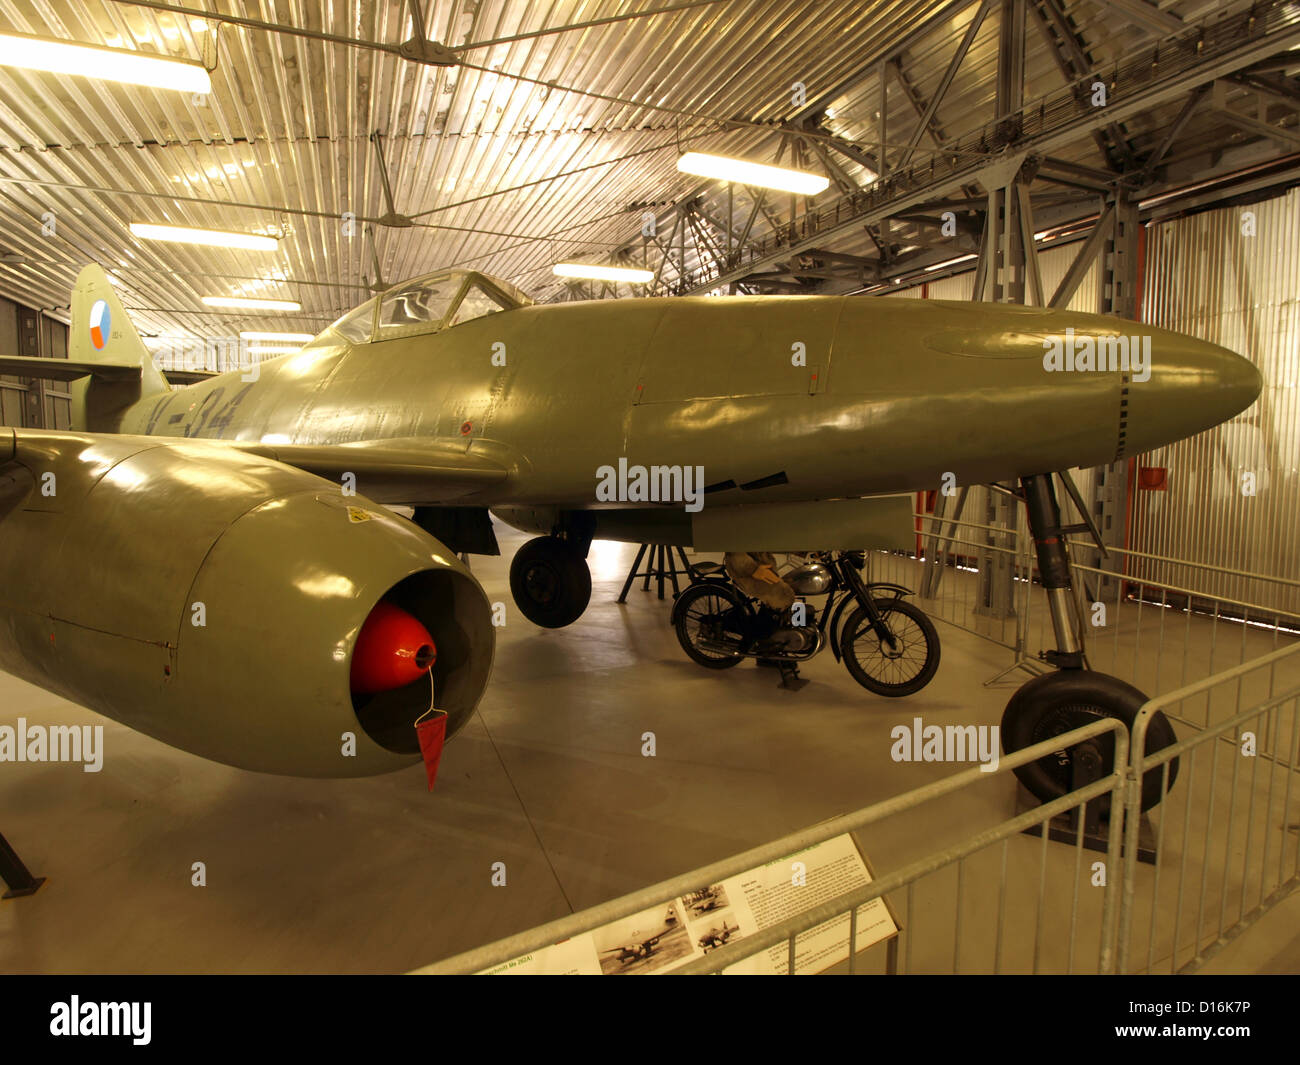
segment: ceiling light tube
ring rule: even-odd
[[[138,52],[50,39],[33,35],[0,33],[0,65],[206,95],[211,92],[211,80],[208,71],[198,62]]]
[[[278,240],[272,237],[245,233],[166,225],[133,222],[128,226],[132,235],[143,239],[262,251],[277,251],[279,246]]]
[[[255,341],[291,342],[293,341],[306,342],[314,339],[313,334],[280,332],[252,331],[241,331],[239,335],[241,339]]]
[[[553,265],[553,273],[557,276],[571,278],[642,284],[652,281],[655,273],[648,270],[568,262]]]
[[[829,179],[825,176],[737,159],[689,151],[678,158],[677,167],[681,172],[735,183],[811,196],[824,191],[829,185]]]

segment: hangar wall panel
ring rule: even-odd
[[[1137,465],[1168,468],[1168,490],[1135,492],[1129,543],[1138,550],[1285,578],[1300,577],[1300,406],[1296,397],[1300,372],[1300,189],[1286,194],[1254,205],[1218,209],[1148,227],[1143,302],[1143,320],[1222,345],[1251,359],[1263,373],[1265,385],[1257,404],[1234,420],[1198,436],[1140,457]],[[1300,591],[1226,575],[1206,576],[1214,593],[1300,614]],[[1244,232],[1246,211],[1254,214],[1254,236]]]
[[[71,408],[67,385],[57,382],[45,382],[41,385],[31,379],[13,375],[2,375],[0,379],[0,425],[16,427],[39,427],[64,430],[69,427]],[[7,299],[0,298],[0,354],[66,358],[68,351],[68,326]],[[43,420],[32,417],[26,402],[32,388],[42,388],[44,396]]]

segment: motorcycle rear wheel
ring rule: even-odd
[[[673,613],[675,631],[682,648],[693,661],[706,668],[717,670],[732,668],[740,663],[744,656],[740,654],[723,654],[700,646],[701,641],[720,643],[741,639],[751,620],[752,612],[746,599],[729,585],[718,582],[705,582],[693,585],[684,591],[676,603]]]

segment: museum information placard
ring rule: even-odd
[[[486,971],[488,975],[513,974],[631,975],[667,973],[730,942],[737,941],[871,882],[870,873],[850,834],[844,834],[784,858],[666,901],[639,913]],[[811,974],[823,971],[848,958],[849,917],[848,913],[799,935],[796,942],[796,974]],[[882,898],[873,900],[858,909],[856,945],[859,951],[897,934],[898,928]],[[730,974],[784,975],[788,969],[788,944],[784,942],[723,970]]]

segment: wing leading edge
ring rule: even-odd
[[[231,450],[281,463],[339,484],[346,473],[354,475],[356,493],[378,503],[405,504],[433,504],[456,500],[506,481],[512,470],[500,459],[466,452],[464,442],[414,439],[370,441],[331,445],[269,444],[147,436],[130,438],[149,447],[200,447]],[[72,447],[83,447],[101,434],[25,429],[0,429],[0,466],[13,461],[40,466],[42,458]],[[122,436],[111,434],[104,439],[123,440]]]

